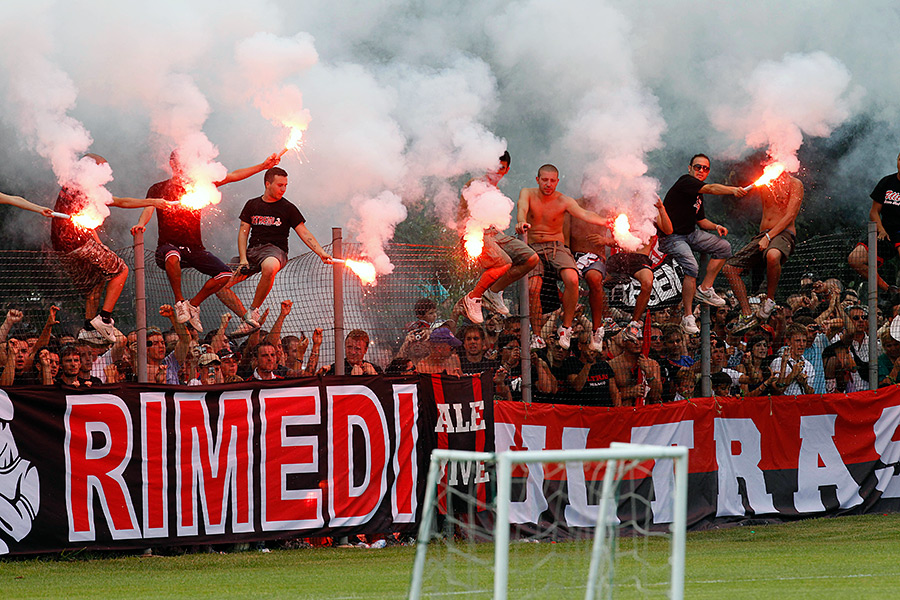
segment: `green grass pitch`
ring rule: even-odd
[[[406,596],[414,553],[414,547],[390,547],[383,549],[312,549],[221,554],[197,554],[144,558],[136,556],[5,559],[0,562],[0,597],[6,599],[23,598],[310,598],[401,598]],[[860,599],[890,597],[900,588],[900,515],[888,514],[806,520],[788,524],[730,528],[687,535],[686,598],[697,599]],[[545,564],[525,576],[515,574],[510,584],[531,588],[556,578],[568,581],[575,573],[566,572],[565,544],[534,544],[526,551],[549,554]],[[621,589],[621,598],[644,597],[630,589]],[[486,561],[490,561],[490,546],[483,545],[478,554]],[[453,595],[445,597],[482,598],[489,594]],[[549,597],[555,600],[567,596],[563,589]]]

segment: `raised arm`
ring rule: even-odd
[[[292,302],[289,298],[281,302],[280,312],[272,326],[266,338],[266,341],[271,344],[281,346],[281,332],[284,321],[291,311],[292,307]]]
[[[52,217],[52,209],[37,205],[19,196],[15,196],[4,194],[0,191],[0,204],[5,204],[17,207],[18,208],[39,213],[47,217]]]
[[[566,211],[574,217],[586,222],[596,225],[603,226],[607,226],[607,219],[592,211],[586,209],[582,207],[572,198],[565,196]]]
[[[120,197],[113,197],[113,201],[112,205],[121,208],[138,208],[151,207],[160,208],[169,204],[166,200],[159,198],[142,198]]]
[[[262,171],[269,169],[279,164],[281,158],[277,153],[273,153],[262,162],[256,165],[239,169],[229,172],[224,179],[213,184],[220,187],[229,183],[243,180]]]
[[[308,229],[304,223],[299,223],[294,229],[303,242],[315,253],[319,256],[322,261],[327,264],[331,264],[332,260],[332,256],[326,253],[313,235]]]
[[[666,235],[671,235],[674,230],[672,223],[662,200],[658,197],[655,205],[658,211],[657,221],[657,225],[661,232]]]
[[[744,197],[749,192],[743,188],[734,186],[730,186],[714,183],[712,183],[703,185],[698,192],[702,194],[725,195],[732,195],[739,198]]]
[[[39,337],[26,357],[25,363],[23,371],[27,372],[32,368],[34,361],[36,352],[41,349],[46,347],[49,342],[52,330],[52,326],[58,323],[56,316],[60,308],[52,304],[49,310],[49,314],[41,333]]]

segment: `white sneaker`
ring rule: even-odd
[[[534,350],[535,349],[541,349],[546,347],[546,344],[542,338],[539,335],[533,334],[531,336],[530,348]]]
[[[116,330],[114,326],[114,322],[111,318],[109,323],[105,323],[100,315],[96,315],[89,323],[105,338],[109,341],[115,343],[116,339]]]
[[[198,332],[203,332],[203,328],[202,323],[200,317],[200,311],[199,307],[193,306],[189,301],[185,301],[185,304],[187,304],[190,316],[189,321],[193,328]]]
[[[259,321],[260,317],[259,310],[256,308],[250,308],[243,317],[244,322],[254,327],[260,327]]]
[[[179,323],[184,323],[189,321],[191,317],[191,314],[188,301],[185,300],[176,302],[174,308],[175,308],[176,320]]]
[[[695,298],[699,301],[714,306],[718,307],[726,305],[726,301],[722,298],[718,296],[713,288],[704,289],[698,285],[696,289]]]
[[[463,304],[467,316],[470,321],[475,324],[481,324],[484,320],[482,310],[482,297],[474,298],[467,294],[463,299]]]
[[[681,325],[686,334],[697,334],[701,332],[697,325],[694,315],[687,315],[682,318]]]
[[[560,326],[557,331],[559,338],[559,343],[562,349],[569,349],[571,344],[571,339],[573,330],[572,327],[566,327]]]
[[[590,345],[590,349],[598,352],[602,352],[603,348],[603,342],[605,330],[603,326],[599,326],[593,333],[591,337]]]
[[[483,301],[484,305],[487,309],[497,313],[505,317],[510,316],[511,314],[505,303],[502,295],[502,291],[494,293],[489,289],[483,293]]]
[[[758,311],[758,318],[761,320],[765,320],[769,318],[775,306],[775,303],[773,299],[766,297]]]

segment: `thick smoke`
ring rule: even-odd
[[[740,101],[712,109],[711,121],[721,131],[742,138],[748,147],[767,149],[770,160],[784,164],[788,172],[796,173],[801,168],[797,155],[805,137],[826,137],[851,116],[855,98],[850,92],[851,74],[842,63],[822,52],[808,54],[789,54],[779,61],[764,61],[741,82],[746,94]]]
[[[801,177],[819,177],[821,185],[808,192],[804,205],[832,210],[834,196],[848,205],[839,215],[848,226],[865,222],[867,193],[881,175],[893,170],[900,124],[897,117],[900,15],[888,1],[820,6],[812,19],[807,6],[766,0],[705,6],[682,2],[464,0],[452,3],[252,0],[66,3],[61,0],[8,0],[0,4],[0,140],[0,189],[46,204],[52,202],[59,160],[37,146],[22,111],[45,115],[44,105],[82,124],[88,138],[62,136],[48,145],[56,152],[77,157],[87,149],[109,158],[116,177],[107,187],[118,195],[139,195],[168,173],[169,152],[177,148],[202,168],[202,179],[213,182],[228,169],[256,164],[285,144],[287,120],[306,124],[302,163],[288,153],[281,164],[291,175],[287,197],[300,206],[315,236],[327,243],[331,226],[344,226],[354,217],[382,232],[391,230],[400,211],[377,212],[384,222],[358,219],[363,201],[399,197],[406,209],[432,209],[443,223],[452,221],[461,183],[491,169],[505,148],[512,154],[512,170],[500,184],[505,195],[514,198],[520,187],[533,186],[538,165],[549,162],[560,167],[562,193],[588,199],[592,208],[627,213],[640,238],[649,233],[655,197],[685,171],[690,154],[703,151],[713,157],[712,181],[721,181],[720,160],[746,157],[755,148],[827,147],[834,162],[821,174],[817,164],[802,164]],[[224,201],[206,214],[205,243],[222,256],[234,255],[238,212],[246,199],[263,191],[260,176],[222,188]],[[16,83],[34,66],[21,58],[25,48],[57,69],[54,80],[28,88]],[[123,233],[138,217],[133,211],[114,211],[104,228],[114,248],[131,242]],[[306,250],[294,236],[291,254]],[[39,245],[46,229],[31,228]]]

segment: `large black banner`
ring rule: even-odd
[[[148,385],[107,386],[81,391],[42,387],[23,387],[0,390],[0,553],[33,553],[75,548],[129,548],[266,539],[295,535],[307,537],[414,530],[429,453],[438,439],[435,426],[447,413],[434,407],[434,389],[442,389],[440,377],[393,379],[375,376],[311,378],[195,388]],[[461,400],[467,420],[478,419],[483,410],[482,380],[489,388],[490,378],[449,378],[455,387],[465,380],[471,395],[477,387],[480,397]],[[492,419],[481,429],[492,433]],[[475,432],[450,432],[467,438]]]

